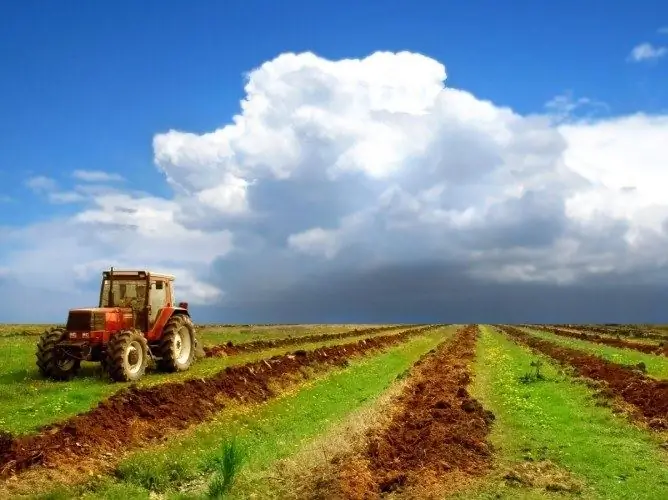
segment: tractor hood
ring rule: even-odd
[[[91,308],[83,308],[71,309],[68,314],[67,327],[67,331],[89,331],[112,330],[119,330],[133,327],[134,323],[134,314],[132,308],[110,307],[95,307]]]
[[[77,313],[89,313],[93,312],[104,313],[127,312],[131,312],[132,308],[112,307],[92,307],[90,308],[80,308],[70,309],[70,313],[74,312]]]

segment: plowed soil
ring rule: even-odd
[[[39,465],[75,464],[85,457],[98,458],[110,455],[115,451],[162,439],[171,430],[183,429],[209,418],[224,408],[228,402],[257,403],[277,396],[282,388],[308,378],[311,370],[323,370],[335,366],[345,366],[351,357],[361,356],[374,350],[394,345],[438,327],[438,325],[414,329],[397,334],[376,337],[342,345],[319,348],[313,351],[300,351],[226,369],[208,379],[194,379],[142,388],[133,387],[115,394],[90,411],[73,417],[61,423],[43,427],[39,433],[29,436],[13,437],[0,433],[0,478]]]
[[[387,326],[362,329],[355,329],[344,332],[336,333],[284,338],[272,340],[260,340],[244,343],[235,344],[231,342],[225,344],[208,347],[203,347],[207,357],[213,357],[235,355],[248,352],[254,352],[293,345],[298,345],[313,342],[317,342],[342,339],[394,330],[406,330],[408,326]]]
[[[533,328],[551,333],[558,336],[578,339],[620,348],[626,348],[649,354],[668,356],[668,346],[653,345],[630,341],[617,338],[604,337],[596,333],[588,333],[572,331],[545,325],[534,325]]]
[[[642,328],[635,325],[622,325],[616,326],[594,325],[564,324],[558,325],[544,325],[553,327],[573,329],[588,333],[595,333],[607,335],[615,335],[656,340],[661,341],[668,341],[668,337],[664,334],[658,333],[648,328]],[[533,328],[539,325],[531,325],[527,324],[522,326]]]
[[[607,395],[620,397],[628,403],[634,406],[652,428],[663,430],[668,428],[668,381],[654,379],[643,374],[641,370],[631,367],[611,362],[597,356],[587,354],[577,350],[559,346],[551,342],[534,337],[516,328],[508,326],[497,327],[514,340],[551,357],[560,363],[574,368],[576,374],[593,380],[602,381],[607,384]]]
[[[422,491],[421,496],[433,486],[448,487],[448,483],[461,481],[462,476],[482,474],[489,468],[491,461],[491,449],[486,439],[495,416],[468,394],[466,387],[470,380],[469,364],[474,356],[478,326],[468,326],[461,329],[452,340],[416,364],[409,383],[395,402],[396,412],[382,428],[373,429],[367,434],[364,448],[359,455],[352,457],[337,457],[333,460],[339,470],[333,484],[323,485],[330,491],[320,493],[328,497],[358,499],[377,498],[387,493],[406,489]]]

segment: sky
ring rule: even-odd
[[[108,268],[145,268],[177,275],[177,300],[189,301],[196,322],[668,322],[668,200],[668,4],[658,0],[633,2],[438,1],[154,1],[83,2],[26,0],[0,4],[0,322],[63,322],[69,308],[96,305],[101,270]]]

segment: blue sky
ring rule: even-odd
[[[649,42],[656,48],[668,45],[668,35],[658,31],[668,24],[668,4],[659,1],[619,2],[587,1],[538,2],[532,1],[411,2],[407,1],[329,2],[285,1],[199,2],[155,1],[81,2],[49,1],[4,2],[0,30],[0,194],[6,209],[0,210],[0,224],[15,230],[77,215],[91,202],[85,199],[72,203],[54,203],[25,185],[29,178],[41,175],[55,180],[63,191],[73,188],[77,181],[70,176],[73,170],[107,171],[124,177],[124,190],[140,190],[158,198],[171,199],[174,192],[154,163],[153,136],[174,129],[202,135],[230,122],[244,96],[244,74],[284,53],[311,51],[325,59],[363,58],[377,51],[407,51],[427,56],[447,67],[447,85],[525,115],[545,112],[545,102],[570,91],[574,99],[584,97],[605,103],[605,118],[641,113],[660,115],[668,110],[668,64],[664,57],[632,63],[627,59],[633,47]],[[5,258],[22,244],[13,238],[0,252],[0,259]]]
[[[243,73],[284,51],[311,51],[328,58],[362,57],[376,50],[412,50],[444,62],[451,73],[449,84],[522,112],[541,111],[545,101],[569,89],[577,96],[588,96],[607,102],[616,113],[659,110],[668,107],[668,66],[629,65],[624,59],[633,46],[645,40],[668,44],[668,36],[655,33],[668,19],[668,4],[658,1],[635,1],[632,8],[623,2],[579,1],[551,2],[515,1],[503,4],[493,1],[447,2],[380,1],[360,2],[260,1],[229,2],[197,1],[42,2],[30,0],[5,4],[0,41],[3,77],[0,81],[0,108],[2,112],[0,142],[3,189],[11,196],[26,196],[21,183],[28,172],[55,176],[75,168],[120,171],[150,191],[163,192],[162,178],[150,168],[152,157],[150,137],[171,127],[202,132],[220,125],[238,110],[238,102],[243,96]],[[24,222],[40,217],[41,207],[31,205],[25,210],[0,214],[2,223]]]

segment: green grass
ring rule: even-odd
[[[0,340],[4,337],[21,336],[38,336],[46,329],[54,325],[26,324],[0,324]]]
[[[189,493],[188,498],[206,497],[211,481],[216,481],[221,455],[232,438],[244,455],[242,474],[246,480],[230,493],[235,497],[247,498],[252,492],[264,498],[261,484],[247,479],[254,477],[280,459],[291,455],[311,440],[353,411],[365,405],[369,405],[422,355],[452,334],[455,328],[445,327],[374,356],[352,361],[347,368],[329,372],[302,386],[297,390],[248,412],[223,412],[218,419],[201,425],[167,444],[133,453],[118,465],[116,479],[106,479],[86,492],[87,498],[110,498],[121,490],[126,492],[125,499],[148,498],[150,490],[166,492],[173,498],[187,496],[176,492],[179,485],[201,479],[196,493]],[[78,490],[77,495],[85,493]]]
[[[62,420],[68,417],[88,410],[102,400],[129,385],[122,383],[113,383],[102,377],[98,364],[85,363],[79,376],[66,383],[41,379],[34,364],[35,337],[12,336],[0,338],[0,430],[16,433],[26,433],[46,424]],[[370,336],[365,336],[321,342],[314,342],[228,357],[203,359],[195,363],[188,371],[176,374],[148,373],[137,385],[148,386],[191,378],[211,376],[228,366],[241,364],[303,348],[312,349],[317,347],[345,343]],[[303,329],[298,332],[303,336],[302,330],[308,334],[323,333],[328,327],[320,328],[316,327],[312,330]],[[262,337],[276,338],[270,329]],[[213,343],[219,343],[223,341],[217,338]],[[205,341],[211,342],[210,338],[205,335]],[[333,333],[335,329],[329,328],[328,332]],[[393,331],[380,333],[390,335]],[[344,331],[350,329],[346,327],[340,330]]]
[[[346,324],[344,325],[284,325],[268,326],[226,327],[210,327],[198,328],[202,338],[204,345],[214,345],[229,342],[240,343],[249,342],[257,340],[273,340],[292,337],[296,338],[311,335],[327,334],[336,333],[347,331],[357,328],[362,329],[368,325],[356,325]],[[369,325],[368,327],[379,326],[386,326],[384,325]]]
[[[659,379],[668,379],[668,357],[644,353],[630,349],[612,347],[584,340],[562,337],[546,332],[523,328],[522,330],[527,333],[536,337],[547,340],[559,345],[576,349],[591,354],[597,355],[612,362],[627,365],[636,365],[642,361],[645,365],[647,370],[647,374]]]
[[[615,415],[608,407],[596,406],[591,388],[568,377],[545,358],[535,355],[485,326],[478,347],[474,381],[470,391],[497,417],[490,438],[498,452],[496,458],[501,474],[520,463],[541,460],[549,460],[585,484],[581,493],[551,493],[541,489],[510,486],[498,475],[474,491],[467,492],[462,498],[526,498],[565,497],[619,499],[657,499],[668,498],[668,468],[656,437],[634,426],[622,415]],[[519,381],[525,374],[532,371],[531,361],[542,360],[541,372],[546,380],[525,383]]]

